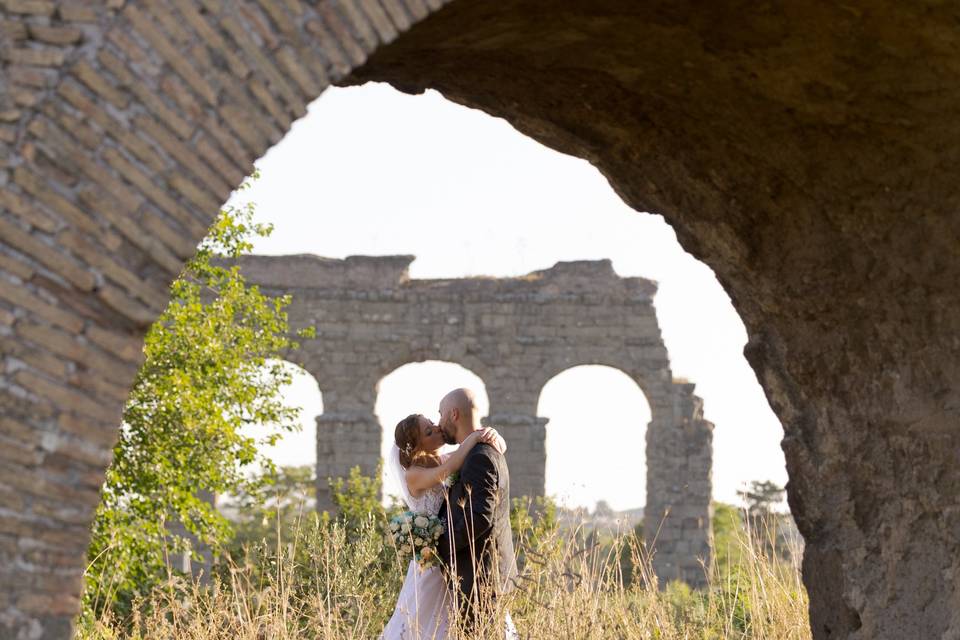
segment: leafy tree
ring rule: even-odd
[[[595,518],[612,518],[615,516],[615,512],[609,503],[605,500],[601,499],[596,502],[593,514]]]
[[[787,560],[791,559],[797,550],[796,541],[791,533],[795,527],[791,515],[779,512],[774,508],[783,503],[785,489],[770,481],[752,481],[748,487],[737,492],[746,504],[746,523],[749,534],[756,543],[761,546],[767,555]]]
[[[785,492],[784,488],[771,481],[752,481],[747,488],[737,491],[738,496],[745,501],[749,515],[766,515],[774,512],[774,507],[782,503]]]
[[[213,505],[209,494],[257,492],[261,483],[269,481],[270,475],[247,473],[258,465],[272,472],[272,462],[257,451],[259,446],[276,442],[284,432],[296,429],[298,410],[284,404],[281,391],[291,380],[290,369],[277,359],[299,345],[290,338],[286,309],[290,296],[271,298],[247,283],[232,260],[251,250],[251,237],[269,235],[271,227],[252,223],[253,205],[223,210],[180,277],[171,285],[171,303],[145,336],[145,361],[137,375],[124,411],[119,442],[115,445],[92,530],[85,594],[87,609],[99,615],[106,607],[123,616],[130,611],[133,600],[176,571],[168,562],[169,554],[191,552],[192,541],[216,549],[230,537],[230,525]],[[247,425],[267,425],[261,437],[249,437],[240,432]]]

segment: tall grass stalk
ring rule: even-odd
[[[666,640],[681,639],[810,639],[806,597],[796,564],[773,553],[762,535],[749,531],[737,537],[718,562],[708,569],[711,588],[695,591],[678,582],[659,587],[643,545],[634,533],[618,534],[599,543],[597,535],[580,529],[555,531],[533,543],[520,537],[519,552],[522,568],[517,588],[508,596],[487,602],[487,620],[470,638],[503,638],[502,615],[509,610],[523,639],[567,639],[626,638]],[[372,519],[351,530],[311,513],[301,519],[291,538],[268,548],[249,547],[239,561],[222,560],[207,581],[186,581],[175,576],[144,598],[128,621],[81,616],[75,640],[334,640],[375,639],[392,613],[405,569],[384,543],[380,525]],[[457,630],[458,640],[467,637]]]

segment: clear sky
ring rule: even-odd
[[[558,261],[609,258],[620,276],[644,276],[660,283],[654,304],[675,375],[696,383],[708,419],[714,422],[714,498],[732,503],[741,484],[751,480],[787,481],[780,444],[782,429],[742,354],[747,333],[712,271],[684,251],[661,216],[629,209],[588,162],[555,152],[520,134],[503,120],[449,102],[436,92],[410,97],[382,84],[330,89],[311,105],[308,115],[295,123],[287,136],[256,163],[263,176],[239,197],[256,203],[258,220],[275,223],[274,235],[257,243],[255,252],[267,254],[313,253],[324,256],[414,254],[411,277],[514,276],[549,267]],[[640,389],[623,373],[602,367],[580,367],[561,374],[544,386],[538,413],[551,419],[547,429],[547,491],[571,505],[591,506],[602,498],[618,509],[644,505],[643,441],[650,410]],[[434,417],[442,393],[462,383],[481,388],[483,382],[461,367],[440,362],[405,365],[382,380],[376,410],[390,435],[397,420],[414,411]],[[322,409],[321,392],[314,380],[301,376],[289,390],[290,401],[304,407],[304,432],[288,436],[271,454],[280,464],[305,464],[315,460],[313,417]]]

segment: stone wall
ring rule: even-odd
[[[245,277],[272,295],[291,294],[293,302],[288,310],[292,329],[315,326],[318,337],[306,340],[290,357],[315,377],[324,395],[324,414],[317,418],[317,508],[331,508],[327,477],[344,477],[355,464],[368,474],[374,473],[381,456],[382,429],[374,413],[378,383],[385,375],[406,363],[430,360],[455,361],[483,379],[490,402],[490,414],[484,421],[497,427],[508,441],[512,496],[544,495],[546,419],[536,414],[541,390],[550,379],[570,367],[587,364],[609,365],[629,375],[643,390],[651,407],[652,419],[647,432],[647,451],[635,453],[646,458],[648,471],[646,520],[655,571],[662,582],[681,577],[697,587],[705,583],[704,563],[709,567],[712,425],[702,418],[702,401],[693,394],[693,384],[674,382],[653,306],[656,284],[646,279],[617,277],[609,261],[559,263],[550,269],[515,278],[409,279],[410,256],[376,257],[353,256],[341,261],[305,255],[277,257],[249,256],[240,263]]]

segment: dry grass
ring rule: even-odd
[[[748,534],[734,541],[723,555],[727,559],[711,568],[711,589],[693,591],[678,582],[658,590],[643,549],[632,535],[615,536],[601,545],[585,542],[591,536],[576,532],[556,533],[534,545],[520,543],[523,568],[520,587],[508,598],[500,598],[495,607],[509,608],[522,638],[547,639],[633,638],[642,639],[810,639],[806,596],[796,566],[784,560],[769,558]],[[161,640],[345,640],[377,638],[392,610],[402,579],[403,569],[385,553],[379,529],[371,523],[352,533],[311,517],[296,533],[293,540],[274,549],[251,549],[240,564],[225,562],[207,584],[189,583],[173,578],[141,602],[138,614],[120,624],[113,620],[81,618],[76,640],[152,639]],[[499,622],[473,633],[470,637],[503,637]]]

